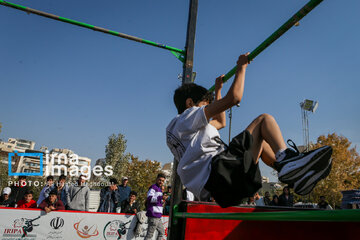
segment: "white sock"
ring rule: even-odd
[[[286,157],[285,150],[287,149],[280,149],[275,155],[277,163],[278,162],[279,162],[284,159],[285,155]]]

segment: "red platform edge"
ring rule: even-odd
[[[190,240],[194,239],[198,240],[221,239],[231,240],[252,239],[281,240],[281,239],[292,240],[311,240],[313,239],[320,240],[324,239],[329,240],[351,240],[360,239],[360,224],[355,222],[317,222],[273,221],[253,221],[231,220],[201,219],[192,219],[188,218],[186,221],[185,240]],[[237,213],[254,212],[284,211],[299,210],[292,208],[277,208],[255,207],[236,207],[222,208],[215,204],[197,203],[187,202],[187,212],[192,213],[220,213],[239,212]]]

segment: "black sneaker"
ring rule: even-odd
[[[332,148],[329,146],[323,146],[323,147],[316,149],[306,153],[302,153],[295,156],[287,156],[281,161],[277,165],[282,167],[278,173],[279,180],[284,183],[291,184],[295,183],[295,182],[304,177],[305,174],[311,170],[315,170],[315,174],[327,168],[330,163],[329,162],[332,152]],[[294,148],[298,151],[294,143]]]
[[[329,163],[327,165],[322,171],[316,172],[315,170],[311,170],[295,183],[293,188],[294,188],[295,193],[299,194],[300,195],[306,195],[310,193],[319,181],[327,177],[330,173],[332,165],[332,161],[333,160],[329,159]]]
[[[276,161],[274,164],[274,167],[277,172],[280,173],[281,169],[290,161],[287,160],[290,160],[300,155],[300,153],[297,147],[293,141],[289,139],[290,140],[287,140],[288,145],[292,147],[294,149],[287,148],[285,151],[285,157],[279,162]]]

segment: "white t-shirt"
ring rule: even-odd
[[[167,140],[167,144],[177,161],[179,162],[177,172],[182,182],[188,190],[194,193],[200,200],[204,200],[210,197],[210,193],[203,188],[209,177],[211,170],[211,159],[216,155],[224,150],[224,145],[219,142],[220,136],[218,130],[207,121],[204,111],[205,106],[202,107],[193,107],[186,110],[181,114],[177,115],[170,123],[166,129]]]

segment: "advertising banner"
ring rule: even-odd
[[[144,239],[147,229],[147,223],[140,224],[135,215],[131,215],[116,213],[101,213],[87,212],[65,211],[55,211],[47,213],[38,209],[26,209],[0,208],[0,240],[26,240],[65,239],[63,240],[76,239],[98,239],[111,240],[124,239],[129,240],[134,239]],[[168,216],[163,216],[162,220],[165,230],[167,236]],[[156,239],[155,233],[153,239]]]

